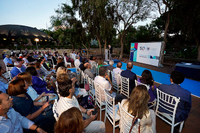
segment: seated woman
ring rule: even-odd
[[[134,116],[138,117],[140,120],[140,133],[155,133],[156,131],[156,119],[154,111],[148,108],[148,102],[150,98],[149,94],[147,90],[146,86],[142,85],[139,85],[135,87],[132,92],[129,99],[123,99],[121,103],[122,107],[129,113]],[[126,118],[128,122],[129,121],[132,122],[132,118]]]
[[[32,77],[30,73],[28,72],[23,72],[25,73],[20,73],[17,77],[18,79],[22,79],[26,81],[28,85],[27,93],[31,98],[34,102],[35,107],[36,106],[45,104],[44,103],[45,100],[46,102],[46,98],[48,95],[48,99],[51,100],[49,101],[54,100],[58,98],[56,94],[52,93],[49,93],[47,94],[44,92],[40,95],[39,96],[35,90],[34,88],[33,90],[32,83]]]
[[[82,117],[82,115],[79,109],[75,107],[73,107],[69,109],[68,110],[63,112],[59,118],[60,119],[56,122],[55,126],[54,130],[55,128],[55,133],[82,133],[84,129],[84,125]]]
[[[66,52],[64,55],[66,59],[67,62],[71,62],[72,65],[74,65],[74,60],[69,57],[68,56]]]
[[[38,94],[42,94],[43,92],[48,93],[55,93],[55,92],[54,88],[56,87],[55,84],[56,83],[50,82],[47,83],[45,80],[38,76],[38,74],[35,68],[36,67],[28,67],[26,70],[26,72],[29,72],[32,76],[32,84],[33,84],[32,86]]]
[[[23,80],[22,79],[18,79],[11,82],[8,87],[8,93],[13,99],[13,108],[23,116],[24,116],[30,120],[31,120],[37,125],[49,133],[50,132],[54,133],[53,132],[53,129],[55,121],[52,110],[52,104],[50,107],[50,103],[48,101],[43,104],[45,105],[39,106],[35,106],[33,103],[33,101],[30,96],[26,93],[28,88],[28,87],[27,83]]]
[[[139,80],[138,81],[147,85],[150,86],[149,92],[150,98],[149,102],[155,101],[154,100],[156,97],[153,92],[153,91],[156,87],[154,84],[153,78],[151,72],[148,70],[144,70],[142,74],[142,77],[137,79]]]

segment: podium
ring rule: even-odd
[[[110,50],[106,49],[105,50],[105,61],[108,61],[108,51]]]

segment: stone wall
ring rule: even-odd
[[[99,55],[100,53],[100,52],[99,48],[91,48],[90,51],[90,55]],[[57,50],[59,54],[62,54],[65,50],[65,52],[69,53],[73,50],[71,49],[56,49],[56,52]],[[8,54],[12,53],[11,52],[11,50],[7,49],[0,49],[0,58],[2,58],[3,51],[4,52]],[[113,48],[113,55],[119,55],[120,51],[120,48]],[[46,48],[48,49],[40,49],[37,51],[46,51],[51,50],[52,53],[54,50],[55,49]],[[20,50],[13,50],[18,53]],[[74,50],[77,52],[80,50],[76,49]],[[27,51],[31,52],[34,50],[29,50]],[[104,49],[102,49],[102,50],[104,54]],[[84,49],[83,49],[84,51],[86,50]],[[23,49],[22,51],[24,51]]]

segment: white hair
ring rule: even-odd
[[[111,59],[109,62],[109,65],[113,65],[114,63],[113,59],[112,61]]]

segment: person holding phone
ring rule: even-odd
[[[79,109],[81,111],[84,122],[84,132],[95,132],[104,133],[105,131],[105,126],[104,122],[100,121],[96,121],[97,113],[93,112],[93,113],[91,112],[96,110],[92,109],[88,110],[79,105],[78,101],[74,95],[75,92],[74,83],[77,81],[75,80],[66,79],[66,80],[58,84],[58,86],[60,97],[59,102],[55,101],[53,109],[54,108],[55,108],[54,113],[54,117],[55,117],[57,121],[60,115],[65,111],[73,107],[75,107]]]

